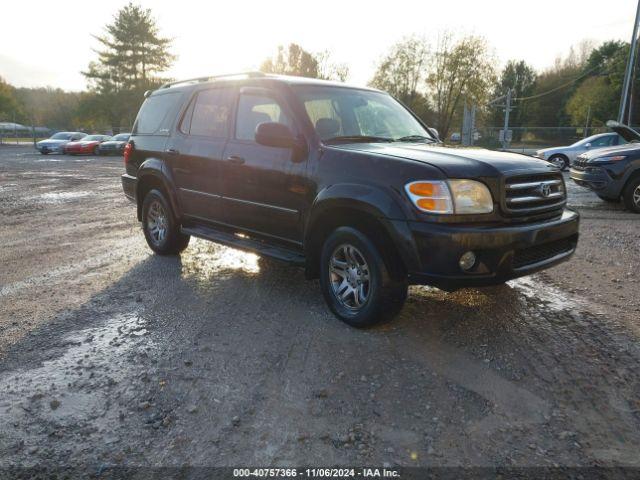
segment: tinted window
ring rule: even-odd
[[[168,94],[156,95],[151,96],[145,100],[138,115],[134,129],[135,133],[140,134],[153,134],[158,132],[164,124],[168,114],[177,98],[176,91]]]
[[[230,101],[232,93],[231,89],[218,88],[199,92],[194,102],[187,112],[181,126],[181,131],[195,135],[207,136],[217,138],[225,138],[228,133],[228,128],[231,109],[231,105]]]
[[[63,140],[67,140],[71,139],[72,135],[71,134],[62,132],[63,133],[58,133],[53,135],[51,138],[52,139]]]
[[[599,147],[608,146],[612,145],[615,138],[615,136],[613,135],[608,135],[593,140],[591,143],[592,148],[593,147]]]
[[[236,122],[236,138],[243,140],[254,140],[256,127],[261,123],[270,122],[277,122],[282,123],[288,126],[292,126],[291,120],[276,100],[270,97],[250,94],[242,94],[238,104],[238,112]]]
[[[129,138],[129,134],[119,134],[115,136],[114,135],[113,140],[118,141],[127,141]]]

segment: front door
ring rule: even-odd
[[[302,242],[301,212],[303,211],[306,194],[304,178],[306,167],[306,156],[302,158],[290,148],[268,147],[255,142],[255,129],[262,122],[278,122],[287,125],[296,133],[293,117],[286,105],[270,90],[262,88],[244,87],[240,92],[237,104],[234,135],[227,144],[224,154],[224,183],[223,187],[224,203],[224,210],[228,224],[275,238],[295,243]]]
[[[173,173],[183,211],[186,215],[199,220],[222,221],[222,196],[221,163],[230,128],[230,122],[232,107],[236,90],[228,87],[224,88],[218,87],[199,91],[193,98],[182,118],[176,133],[167,146],[167,160]]]

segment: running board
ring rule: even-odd
[[[269,257],[290,263],[303,266],[305,263],[305,258],[302,253],[283,247],[276,246],[248,237],[243,237],[230,233],[206,227],[198,226],[186,228],[184,227],[180,230],[185,234],[212,241],[223,245]]]

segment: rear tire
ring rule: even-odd
[[[569,159],[563,155],[552,155],[549,159],[548,161],[559,168],[562,172],[568,169],[570,165]]]
[[[320,257],[320,282],[323,295],[331,311],[340,319],[353,327],[362,328],[393,318],[401,309],[407,297],[407,279],[393,276],[378,248],[365,234],[351,227],[339,227],[325,240]]]
[[[180,230],[180,226],[164,194],[160,190],[154,189],[148,192],[144,199],[142,209],[142,225],[145,238],[150,248],[156,253],[160,255],[168,255],[177,254],[183,251],[188,246],[191,236],[183,234]]]
[[[629,181],[625,187],[623,193],[623,199],[626,209],[632,212],[636,213],[640,213],[640,176],[637,176],[629,180]]]

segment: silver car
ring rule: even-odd
[[[625,144],[627,142],[616,133],[613,132],[594,135],[581,140],[569,146],[550,148],[539,150],[535,153],[536,157],[546,160],[555,165],[562,170],[566,170],[575,161],[577,156],[588,151]]]
[[[66,144],[72,141],[77,141],[88,135],[81,132],[58,132],[48,139],[40,141],[36,145],[36,149],[43,154],[54,153],[64,153],[64,148]]]

